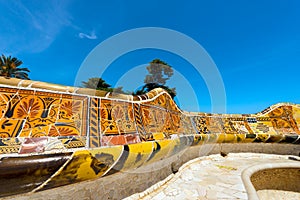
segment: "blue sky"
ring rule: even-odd
[[[145,2],[137,1],[118,1],[112,0],[86,1],[82,0],[66,1],[40,1],[36,0],[12,1],[0,0],[0,53],[17,57],[24,62],[23,66],[30,68],[30,79],[66,85],[74,85],[77,73],[84,60],[95,47],[105,40],[123,31],[144,27],[159,27],[174,30],[184,34],[198,42],[203,47],[213,60],[219,71],[223,80],[226,92],[226,107],[227,113],[253,113],[258,112],[275,103],[282,102],[300,103],[300,92],[298,80],[300,73],[300,1],[294,0],[288,0],[248,1],[244,0],[218,1],[158,1],[154,0]],[[146,73],[144,69],[145,64],[156,58],[160,58],[170,64],[177,72],[167,84],[177,88],[179,106],[185,110],[211,112],[211,103],[210,94],[203,78],[194,71],[192,65],[183,58],[170,52],[154,49],[141,49],[121,56],[109,66],[94,66],[107,68],[101,77],[114,86],[122,85],[126,89],[131,90],[143,84],[143,79]],[[137,77],[124,76],[140,65]],[[105,58],[105,54],[99,55],[99,59]],[[112,50],[119,47],[111,46]],[[196,94],[190,94],[190,90]]]

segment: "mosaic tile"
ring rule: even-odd
[[[18,138],[0,138],[0,153],[3,154],[18,153],[21,146],[22,140]]]
[[[167,138],[167,136],[162,132],[155,132],[157,133],[152,133],[153,139],[153,140],[157,141],[162,140]]]
[[[57,154],[53,154],[33,155],[29,157],[24,156],[20,157],[15,156],[6,158],[1,160],[1,172],[0,181],[1,185],[0,190],[0,197],[28,192],[30,192],[47,180],[56,172],[67,162],[69,158],[71,153],[59,153]],[[18,166],[18,170],[15,169],[16,165]]]
[[[208,131],[207,122],[207,118],[198,116],[194,116],[193,118],[192,116],[192,123],[194,127],[197,131],[198,134],[205,134],[209,133]]]
[[[284,138],[278,143],[296,143],[298,141],[299,137],[299,135],[295,134],[286,134],[282,137]]]
[[[55,174],[50,180],[36,189],[36,191],[44,190],[50,188],[58,186],[63,185],[74,183],[85,180],[87,180],[103,176],[113,165],[119,158],[123,150],[123,146],[117,146],[114,148],[105,148],[90,150],[84,150],[76,151],[69,160],[67,164],[61,169],[60,173]]]
[[[248,130],[245,125],[245,121],[235,121],[235,123],[233,125],[235,129],[237,134],[244,134],[248,133]]]
[[[269,139],[270,135],[268,134],[257,134],[257,136],[253,142],[265,142]]]
[[[86,137],[78,136],[62,136],[58,137],[58,138],[63,146],[66,148],[78,148],[85,147],[86,145]]]
[[[195,129],[193,127],[193,123],[192,125],[191,117],[189,116],[184,115],[186,114],[181,114],[180,125],[180,129],[178,131],[179,134],[195,134],[197,133]]]
[[[176,144],[173,140],[169,139],[164,139],[166,140],[162,140],[153,142],[153,150],[151,154],[148,158],[146,162],[147,164],[155,162],[162,159],[170,156]]]
[[[126,160],[125,161],[123,167],[118,170],[120,170],[124,171],[134,168],[132,169],[139,167],[143,165],[152,153],[153,151],[153,143],[151,142],[147,142],[149,143],[142,143],[132,144],[128,145],[128,149],[129,153]]]
[[[203,134],[196,134],[194,135],[194,139],[192,145],[192,146],[196,146],[201,145],[203,144],[202,135]]]
[[[256,139],[257,135],[255,134],[246,134],[246,136],[244,140],[245,143],[250,143],[254,141]]]
[[[118,128],[121,134],[124,134],[135,133],[136,131],[135,121],[134,116],[133,105],[130,103],[123,102],[119,102],[115,104],[112,112],[113,117],[117,123]]]
[[[26,120],[24,119],[22,120],[16,119],[2,118],[0,121],[0,125],[1,129],[0,136],[2,138],[12,138],[17,137],[19,136],[21,132],[23,127],[22,127]]]
[[[44,152],[46,144],[47,144],[48,139],[45,137],[39,137],[37,138],[25,138],[25,139],[22,144],[19,152],[20,154],[33,153],[39,153]]]
[[[145,129],[144,128],[143,119],[141,113],[140,115],[141,111],[140,112],[141,108],[141,105],[138,103],[134,103],[133,106],[134,110],[134,114],[136,125],[137,131],[141,139],[141,140],[146,141],[150,138],[146,133]]]
[[[108,146],[121,145],[132,144],[141,142],[139,136],[136,134],[125,134],[127,135],[123,135],[107,136],[101,136],[101,146]]]
[[[190,147],[192,145],[194,138],[193,136],[181,136],[172,140],[175,142],[175,146],[171,150],[169,154],[169,156],[175,155],[176,154],[180,152],[188,147]]]
[[[245,134],[241,133],[243,134],[235,134],[236,138],[236,142],[239,143],[240,143],[244,142],[246,138],[246,134]]]
[[[145,131],[151,133],[163,132],[164,130],[165,119],[167,114],[166,110],[148,106],[142,105],[141,106],[140,111],[141,113],[143,125]]]
[[[92,179],[122,171],[132,170],[141,166],[175,155],[192,146],[207,144],[226,143],[250,143],[254,142],[267,143],[283,143],[299,145],[300,141],[300,106],[296,104],[277,104],[269,107],[263,111],[256,114],[230,114],[190,113],[180,110],[168,94],[163,89],[156,89],[144,95],[139,96],[121,95],[104,92],[97,92],[86,89],[76,90],[70,87],[59,86],[43,83],[39,86],[36,82],[23,82],[24,87],[29,86],[29,88],[22,88],[15,86],[0,87],[0,152],[4,157],[10,154],[16,155],[15,159],[23,163],[27,159],[46,159],[42,157],[33,157],[42,153],[62,159],[57,165],[50,159],[53,166],[50,172],[40,179],[33,179],[35,186],[20,190],[16,193],[32,191],[37,191]],[[40,169],[30,170],[31,165],[25,166],[24,170],[28,170],[29,174],[24,174],[12,181],[27,180],[17,185],[21,188],[33,173],[44,173],[46,164]],[[4,195],[15,194],[14,190],[9,192]],[[0,162],[1,167],[7,164]],[[100,96],[89,96],[89,94],[98,95]],[[57,153],[67,152],[59,155]]]
[[[237,141],[236,134],[219,134],[218,136],[217,143],[236,143]]]
[[[269,143],[279,143],[280,141],[284,139],[284,135],[270,134],[269,138],[264,142]]]
[[[48,136],[53,137],[71,135],[76,135],[78,136],[82,133],[86,133],[85,129],[86,123],[83,119],[86,119],[86,106],[84,106],[86,97],[81,97],[44,92],[38,92],[34,90],[22,90],[1,88],[2,94],[1,93],[2,116],[0,122],[2,130],[0,134],[1,137],[43,137]],[[2,107],[6,104],[6,108]],[[15,128],[13,131],[11,127]]]
[[[100,118],[100,99],[98,98],[92,98],[90,99],[89,118],[89,147],[93,148],[96,147],[100,147],[100,137],[101,131]]]
[[[180,126],[180,118],[181,120],[180,115],[182,115],[178,112],[167,112],[166,114],[164,126],[164,132],[168,133],[169,134],[177,134],[178,132],[178,130]]]
[[[220,117],[211,117],[207,118],[208,129],[208,133],[212,134],[216,134],[223,133],[225,129],[224,124],[224,122],[222,118]]]
[[[118,101],[115,101],[101,100],[100,114],[101,118],[101,126],[102,134],[108,135],[111,134],[121,134],[132,133],[136,132],[135,121],[134,116],[134,112],[132,104]]]

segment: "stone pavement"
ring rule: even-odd
[[[172,174],[164,180],[152,186],[142,193],[138,193],[126,198],[126,200],[133,200],[142,199],[146,200],[151,199],[155,200],[168,199],[199,199],[249,199],[242,179],[242,172],[247,169],[256,165],[266,164],[270,163],[272,165],[278,163],[278,164],[282,163],[293,164],[298,163],[300,168],[300,162],[298,161],[289,160],[287,155],[260,154],[254,153],[231,153],[224,157],[220,155],[214,155],[197,158],[188,162],[182,166],[176,174]],[[299,196],[299,192],[293,195]]]
[[[299,200],[300,198],[300,193],[292,192],[288,191],[274,190],[259,190],[257,193],[260,199],[261,200]]]

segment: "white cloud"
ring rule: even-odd
[[[0,32],[0,41],[1,45],[0,50],[12,52],[16,54],[19,52],[40,52],[48,48],[56,38],[57,36],[65,26],[73,26],[71,22],[71,18],[66,8],[68,4],[67,1],[58,1],[55,0],[51,1],[41,1],[37,4],[29,1],[2,1],[0,4],[3,10],[5,10],[0,17],[0,23],[2,24]]]
[[[95,33],[95,31],[94,31],[89,34],[84,33],[80,32],[79,35],[80,38],[83,39],[85,38],[93,40],[98,38],[97,37]]]

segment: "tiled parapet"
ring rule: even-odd
[[[88,89],[68,87],[32,81],[13,79],[7,79],[0,77],[0,176],[0,196],[4,196],[33,191],[38,191],[59,186],[97,178],[120,171],[134,170],[139,167],[171,156],[192,146],[208,143],[249,143],[253,142],[270,143],[289,143],[297,145],[300,143],[300,105],[292,104],[276,104],[257,114],[235,115],[222,114],[188,113],[180,110],[168,94],[163,89],[156,89],[142,96],[121,95]]]

